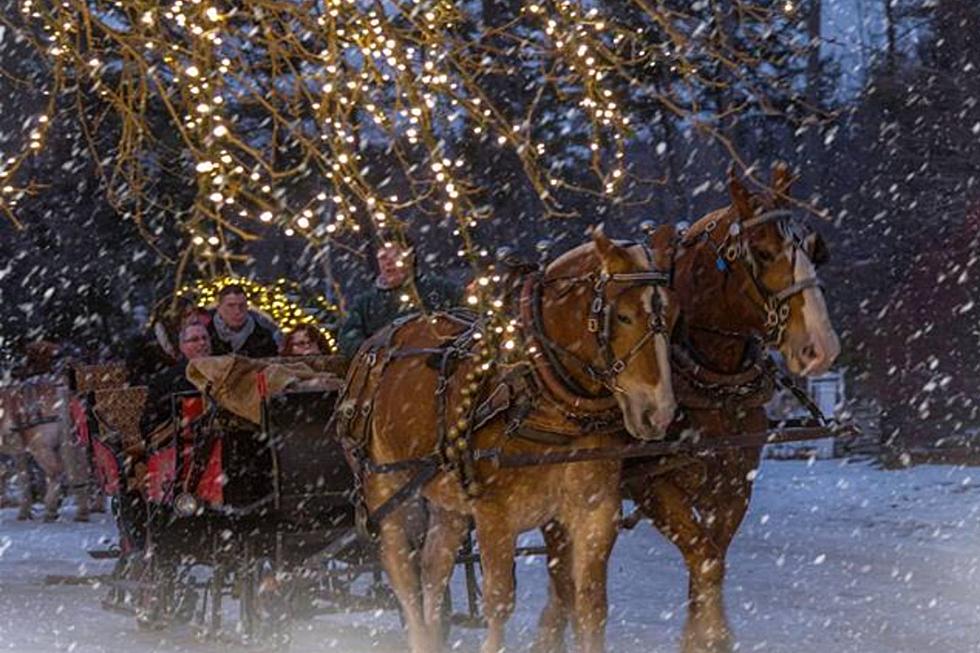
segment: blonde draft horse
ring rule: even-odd
[[[472,460],[473,482],[468,493],[463,480],[465,465],[442,465],[421,491],[429,510],[428,528],[421,552],[413,552],[408,531],[409,510],[403,503],[380,520],[381,560],[403,611],[412,653],[441,650],[443,596],[461,543],[473,519],[481,557],[486,631],[482,653],[496,653],[504,647],[504,628],[515,606],[514,558],[517,534],[556,521],[568,534],[576,590],[571,605],[579,649],[590,653],[604,650],[604,632],[607,613],[606,566],[618,530],[620,461],[605,461],[500,469],[486,461]],[[466,458],[452,451],[454,443],[464,452],[497,448],[506,453],[531,453],[599,446],[621,441],[622,425],[635,439],[661,439],[674,414],[664,322],[674,318],[663,289],[638,280],[652,276],[653,263],[642,246],[616,244],[597,228],[591,240],[558,258],[530,282],[538,284],[538,337],[563,359],[563,372],[585,391],[578,412],[605,411],[614,429],[586,434],[545,382],[522,425],[533,425],[536,433],[568,434],[560,445],[510,432],[500,417],[475,427],[470,439],[450,442],[447,458]],[[389,333],[383,349],[372,349],[370,339],[356,357],[347,376],[347,388],[364,387],[347,409],[354,416],[349,434],[365,427],[363,493],[367,508],[374,514],[412,481],[409,471],[371,472],[380,465],[440,455],[438,394],[445,394],[445,412],[454,421],[449,434],[459,433],[455,420],[481,401],[475,352],[484,346],[479,338],[464,352],[444,387],[430,357],[412,352],[440,352],[467,328],[447,316],[416,317]],[[484,389],[496,386],[506,372],[503,365],[486,374]],[[542,351],[531,346],[535,374],[543,373]],[[605,318],[604,345],[595,319],[600,312]],[[525,313],[520,330],[526,335],[530,326]],[[526,291],[521,306],[529,308]]]
[[[55,375],[39,375],[0,389],[0,437],[4,452],[14,458],[22,478],[18,520],[24,520],[32,518],[33,495],[27,476],[29,459],[33,458],[44,472],[46,482],[44,520],[53,521],[57,519],[63,487],[63,478],[67,477],[70,488],[74,492],[77,506],[75,521],[88,521],[91,509],[89,491],[89,467],[85,451],[76,441],[68,409],[70,396],[67,385]]]
[[[827,255],[821,240],[795,220],[786,203],[792,179],[785,165],[775,167],[770,191],[751,195],[731,171],[728,175],[732,205],[704,216],[683,235],[674,256],[672,297],[682,313],[671,337],[672,376],[681,417],[672,427],[672,434],[694,429],[707,438],[767,430],[769,422],[762,406],[772,397],[773,387],[770,377],[762,372],[765,348],[779,350],[794,375],[818,375],[829,369],[841,350],[816,278],[815,266]],[[733,650],[733,639],[724,609],[723,586],[728,548],[748,508],[754,475],[761,456],[761,446],[720,452],[698,457],[663,457],[626,464],[623,491],[666,537],[680,549],[689,573],[689,604],[680,647],[684,653],[726,653]],[[552,582],[549,603],[541,615],[536,651],[563,651],[563,634],[574,584],[561,530],[546,531]],[[746,396],[725,395],[725,389],[750,391]]]

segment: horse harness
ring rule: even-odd
[[[13,412],[14,424],[11,430],[22,434],[36,427],[60,422],[63,418],[59,414],[44,415],[43,410],[43,394],[64,386],[45,377],[39,376],[26,379],[13,389],[12,397],[15,408]]]
[[[359,357],[361,369],[354,370],[337,403],[335,416],[338,436],[345,441],[358,484],[363,473],[390,473],[414,470],[412,478],[370,515],[360,516],[370,530],[443,470],[456,473],[469,497],[478,495],[481,488],[475,477],[475,462],[489,454],[471,447],[476,432],[501,417],[506,420],[504,435],[543,445],[561,446],[570,444],[575,436],[585,433],[611,433],[623,431],[614,395],[616,378],[657,335],[666,335],[664,310],[655,291],[646,331],[621,357],[612,350],[613,322],[617,300],[626,290],[640,286],[668,286],[670,273],[656,270],[626,273],[596,273],[548,279],[540,269],[519,278],[520,330],[533,356],[478,379],[471,371],[462,379],[461,406],[466,411],[452,424],[447,414],[447,390],[463,359],[474,358],[474,350],[480,347],[485,323],[471,313],[450,313],[443,316],[458,323],[463,331],[437,348],[399,348],[392,345],[399,330],[419,315],[401,317],[366,342]],[[437,370],[436,404],[438,445],[435,452],[424,458],[376,464],[366,454],[371,418],[380,383],[376,382],[370,398],[361,398],[372,377],[378,379],[393,360],[424,355],[428,366]],[[593,336],[604,365],[597,366],[550,339],[545,331],[542,308],[544,287],[567,282],[566,292],[583,283],[592,289],[586,328]],[[563,428],[537,422],[533,416],[542,401],[557,409],[570,426]],[[600,392],[590,392],[577,381],[565,363],[572,362],[601,386]],[[606,297],[613,286],[623,288],[616,295]],[[351,432],[358,420],[360,428]]]
[[[813,233],[796,219],[794,211],[778,209],[768,211],[750,219],[733,221],[721,242],[716,244],[711,238],[711,234],[717,226],[717,220],[711,220],[695,238],[682,244],[687,247],[697,239],[703,239],[716,251],[716,268],[726,272],[734,263],[742,265],[763,301],[759,308],[765,316],[765,344],[772,347],[778,347],[782,340],[788,322],[790,311],[789,301],[792,297],[820,284],[818,277],[814,276],[797,281],[778,291],[771,290],[762,282],[758,275],[759,266],[745,237],[753,229],[775,222],[785,243],[792,246],[791,268],[795,271],[797,254],[805,250],[805,239]]]

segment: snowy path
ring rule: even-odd
[[[980,470],[925,466],[902,472],[882,472],[861,464],[830,463],[766,462],[761,470],[751,511],[732,549],[726,602],[742,651],[891,653],[932,651],[958,653],[980,650]],[[130,618],[104,612],[98,607],[101,590],[85,587],[45,587],[45,574],[106,573],[108,564],[87,560],[84,552],[112,534],[109,523],[15,523],[12,509],[0,512],[0,650],[86,653],[180,651],[207,653],[230,650],[226,645],[197,642],[188,631],[160,634],[139,632]],[[683,618],[686,581],[681,559],[672,546],[645,525],[620,536],[610,570],[611,622],[607,633],[611,652],[675,652]],[[297,629],[293,651],[395,652],[403,650],[396,616],[363,614],[318,619]],[[545,594],[543,561],[519,562],[519,603],[508,640],[519,651],[528,639]],[[478,631],[453,631],[460,651],[477,651]]]

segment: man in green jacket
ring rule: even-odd
[[[420,298],[426,311],[446,310],[452,307],[461,305],[462,290],[448,280],[433,274],[416,274],[413,248],[409,245],[404,247],[392,239],[387,239],[377,251],[378,274],[373,288],[357,295],[351,303],[348,316],[340,330],[338,337],[339,352],[347,358],[352,358],[365,340],[397,318],[421,310],[417,302]],[[412,278],[419,297],[413,294],[410,282]]]

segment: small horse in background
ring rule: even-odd
[[[55,360],[57,346],[43,341],[29,346],[27,350],[27,362],[19,372],[20,381],[0,388],[0,440],[3,452],[13,457],[23,478],[17,519],[24,520],[32,517],[33,494],[28,475],[29,458],[33,458],[45,474],[44,521],[56,521],[66,478],[76,501],[75,521],[88,521],[92,509],[90,466],[87,453],[77,440],[69,410],[71,394],[66,380]],[[96,509],[105,508],[96,501]]]
[[[729,171],[730,206],[703,216],[682,235],[674,251],[672,296],[681,312],[671,339],[671,371],[680,414],[670,432],[676,437],[687,431],[705,439],[768,430],[770,426],[764,407],[773,394],[773,375],[767,369],[766,350],[779,350],[792,373],[803,376],[820,374],[829,369],[841,350],[814,269],[828,256],[823,242],[786,208],[792,178],[786,166],[777,165],[768,191],[753,194]],[[724,611],[723,588],[727,552],[746,512],[763,447],[757,446],[694,456],[673,455],[629,462],[624,469],[623,491],[669,540],[680,549],[689,573],[689,601],[681,648],[684,653],[727,653],[733,650],[732,634]],[[567,545],[553,529],[544,534],[549,550],[552,583],[548,606],[542,613],[536,651],[561,651],[573,586]]]
[[[496,361],[507,354],[490,349],[476,324],[445,315],[421,316],[387,328],[365,343],[351,365],[339,411],[351,420],[338,426],[341,436],[358,451],[366,507],[376,514],[415,483],[410,467],[379,472],[379,466],[400,461],[433,460],[432,475],[418,483],[429,510],[428,529],[420,555],[416,560],[409,537],[408,508],[403,503],[380,518],[381,559],[402,608],[412,653],[441,650],[443,596],[461,543],[474,520],[484,580],[484,614],[488,625],[482,653],[497,653],[504,645],[504,627],[515,607],[514,555],[518,533],[553,522],[561,524],[569,538],[576,592],[570,600],[579,648],[587,652],[603,651],[607,611],[606,570],[618,524],[620,460],[606,460],[502,469],[467,453],[500,448],[501,452],[532,455],[621,443],[622,427],[640,441],[661,438],[674,413],[665,334],[674,313],[660,287],[664,281],[643,246],[614,243],[597,228],[591,241],[572,250],[521,282],[521,316],[511,323],[515,338],[525,336],[531,360],[511,366]],[[509,412],[480,420],[477,416],[499,394],[527,403],[517,419]],[[590,419],[595,429],[582,433]]]

